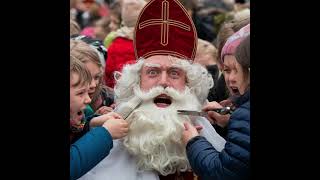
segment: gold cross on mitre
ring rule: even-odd
[[[173,20],[169,18],[169,2],[165,0],[165,1],[162,2],[161,15],[161,19],[152,19],[144,21],[139,24],[139,29],[142,29],[148,26],[155,25],[161,25],[161,39],[160,44],[164,46],[167,46],[169,37],[169,28],[170,24],[172,26],[178,27],[187,31],[190,31],[191,29],[192,28],[188,25],[179,21]]]

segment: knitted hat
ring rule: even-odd
[[[243,40],[249,35],[250,35],[250,24],[249,24],[245,26],[238,31],[236,33],[229,37],[222,49],[221,54],[221,61],[224,62],[224,56],[227,55],[234,55],[236,49]]]

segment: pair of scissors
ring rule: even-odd
[[[231,107],[224,107],[222,108],[212,109],[208,111],[199,111],[183,110],[177,110],[178,114],[183,115],[200,116],[206,117],[208,116],[208,112],[213,111],[214,111],[222,115],[229,114],[233,113],[232,112]]]

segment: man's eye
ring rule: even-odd
[[[150,70],[146,73],[149,75],[154,76],[158,74],[158,71],[154,70]]]
[[[174,78],[178,78],[179,76],[179,72],[177,71],[171,71],[170,74],[171,77]]]
[[[224,72],[229,73],[230,73],[230,69],[224,69]]]

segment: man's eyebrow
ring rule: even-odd
[[[160,64],[150,63],[145,63],[145,66],[148,67],[161,67]]]
[[[169,68],[171,69],[175,68],[173,69],[178,69],[183,70],[182,66],[179,64],[171,64],[173,65]]]

